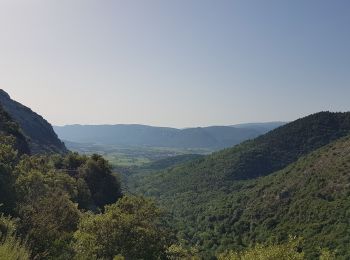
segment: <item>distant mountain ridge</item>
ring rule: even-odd
[[[84,143],[94,143],[120,145],[137,146],[169,147],[182,148],[207,148],[217,150],[224,148],[233,146],[246,140],[254,138],[276,127],[274,126],[267,126],[264,128],[238,128],[230,126],[219,126],[201,127],[181,129],[166,127],[156,127],[144,125],[126,125],[121,124],[117,125],[78,125],[54,126],[55,131],[62,140]]]
[[[68,152],[63,142],[59,140],[51,125],[41,116],[34,112],[29,108],[11,99],[8,93],[1,89],[0,90],[0,103],[5,111],[9,114],[14,121],[18,123],[24,134],[27,137],[31,152],[34,154],[43,153],[63,153]]]

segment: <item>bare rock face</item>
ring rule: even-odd
[[[62,141],[58,138],[51,125],[41,116],[34,112],[29,108],[11,99],[9,95],[4,90],[0,89],[0,103],[4,109],[13,119],[20,127],[28,141],[30,149],[32,154],[53,153],[66,153],[67,149]]]

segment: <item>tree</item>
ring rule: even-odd
[[[300,260],[304,259],[304,253],[298,251],[301,239],[291,238],[288,243],[283,244],[279,245],[267,245],[269,246],[257,245],[252,248],[242,252],[229,251],[218,256],[218,260],[279,260],[283,259],[296,260]]]
[[[26,242],[21,239],[17,237],[16,233],[17,227],[17,221],[9,217],[5,217],[4,215],[0,215],[0,259],[13,260],[29,260],[31,253],[28,246]]]
[[[19,214],[21,218],[21,232],[27,235],[33,251],[34,256],[38,259],[48,259],[52,258],[59,259],[68,259],[72,257],[73,253],[70,244],[74,232],[77,228],[80,216],[80,213],[76,205],[69,198],[67,194],[55,192],[50,193],[46,193],[45,196],[37,198],[19,205]]]
[[[112,173],[111,167],[108,162],[102,156],[94,154],[79,168],[79,177],[83,178],[87,184],[90,190],[92,199],[99,208],[103,208],[105,205],[115,203],[121,196],[121,186],[119,180]]]
[[[105,212],[97,215],[87,214],[83,217],[79,225],[78,231],[74,234],[75,240],[74,248],[79,259],[112,259],[117,256],[122,256],[126,259],[164,259],[166,256],[166,250],[169,246],[169,243],[166,230],[160,224],[160,219],[161,213],[157,208],[154,203],[143,198],[125,196],[116,203],[105,208]]]
[[[13,138],[0,135],[0,211],[7,213],[11,213],[14,207],[15,201],[15,195],[14,186],[15,178],[13,174],[14,165],[17,160],[17,152],[13,148],[14,141]]]

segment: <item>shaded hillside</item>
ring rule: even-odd
[[[202,158],[204,157],[203,155],[195,154],[186,154],[182,155],[174,156],[153,162],[144,165],[140,167],[139,166],[139,170],[146,171],[153,171],[160,170],[176,166],[176,165],[183,164],[187,162]]]
[[[350,204],[349,190],[350,182],[350,135],[311,153],[280,171],[258,179],[235,182],[232,186],[230,194],[218,193],[212,200],[202,201],[200,206],[196,207],[197,215],[187,215],[187,208],[193,204],[181,204],[173,203],[167,205],[173,210],[180,211],[181,207],[184,208],[175,223],[181,237],[188,239],[195,244],[199,244],[208,256],[215,251],[222,251],[228,249],[239,250],[257,243],[279,243],[288,240],[289,235],[302,237],[304,241],[302,248],[306,255],[306,259],[318,259],[319,248],[327,248],[337,253],[337,259],[350,259],[350,224],[349,220]],[[193,197],[193,203],[197,201]]]
[[[30,150],[26,139],[20,129],[18,124],[15,122],[13,120],[9,115],[3,108],[0,104],[0,138],[2,139],[1,143],[5,142],[4,141],[3,139],[7,137],[13,137],[14,139],[15,146],[14,148],[21,154],[29,154]]]
[[[141,125],[70,125],[66,126],[55,126],[55,130],[61,139],[73,142],[88,143],[95,143],[112,145],[131,146],[171,147],[178,148],[208,148],[214,150],[230,147],[248,139],[254,138],[265,132],[267,129],[260,130],[245,128],[237,128],[226,126],[220,126],[204,127],[180,129],[163,127],[156,127]]]
[[[215,228],[210,222],[217,221],[225,223],[225,226],[235,225],[236,218],[242,213],[235,211],[235,205],[231,203],[230,196],[240,189],[240,185],[250,180],[254,181],[258,177],[268,175],[285,167],[299,158],[350,133],[350,113],[339,113],[321,112],[295,121],[270,132],[251,141],[247,141],[233,148],[224,150],[203,158],[172,168],[163,171],[150,173],[143,175],[131,175],[128,181],[132,191],[154,197],[173,212],[175,226],[179,229],[180,237],[194,244],[199,243],[209,251],[215,251],[220,243],[224,247],[230,245],[236,236],[227,241],[215,242],[224,238],[220,235],[213,240],[209,231]],[[208,216],[207,209],[217,212],[229,212],[234,215],[229,220],[224,216],[214,220]],[[217,234],[226,234],[225,228],[220,231],[216,230]],[[226,205],[221,201],[228,201]]]
[[[304,250],[308,259],[316,256],[317,247],[328,248],[337,252],[337,259],[350,259],[350,223],[348,217],[350,210],[350,199],[349,195],[350,179],[350,136],[347,136],[300,159],[286,168],[269,176],[236,186],[237,191],[223,201],[220,208],[232,207],[230,211],[219,212],[212,208],[207,216],[213,225],[218,225],[217,230],[224,230],[226,238],[231,240],[236,247],[245,246],[255,242],[288,240],[288,235],[296,235],[304,238]],[[220,219],[226,219],[222,223]],[[227,225],[230,221],[233,225]]]
[[[34,112],[29,108],[11,99],[9,95],[4,91],[0,89],[0,103],[3,107],[9,114],[19,125],[25,135],[28,139],[29,145],[32,153],[44,153],[48,152],[57,153],[63,153],[67,152],[65,145],[59,140],[51,125],[44,119],[39,115]]]
[[[200,159],[164,172],[147,176],[143,179],[135,180],[136,185],[143,186],[142,190],[146,191],[147,187],[157,188],[161,194],[164,189],[167,193],[191,190],[202,190],[206,191],[208,187],[221,189],[230,185],[234,180],[250,179],[266,175],[283,168],[296,160],[301,156],[306,154],[331,142],[350,133],[350,113],[340,113],[320,112],[295,121],[272,131],[251,141],[247,141],[232,148],[221,151]]]

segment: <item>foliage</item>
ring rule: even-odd
[[[81,220],[78,230],[74,236],[76,240],[74,247],[77,253],[78,259],[112,259],[117,255],[123,256],[127,259],[153,259],[164,258],[167,245],[166,231],[160,225],[159,221],[160,213],[152,202],[141,198],[125,196],[115,204],[107,206],[104,213],[95,215],[91,214],[86,214]]]
[[[5,136],[0,136],[0,142],[1,140],[0,147],[0,212],[11,213],[15,203],[14,188],[15,177],[11,174],[14,167],[14,164],[17,160],[17,152],[13,148],[13,139]]]
[[[76,154],[58,155],[40,155],[32,156],[19,154],[16,150],[16,135],[0,135],[1,140],[0,147],[0,211],[17,216],[19,220],[15,228],[19,235],[28,239],[28,243],[23,244],[21,239],[16,237],[15,232],[2,232],[6,218],[3,217],[0,223],[0,229],[3,234],[1,242],[1,253],[9,257],[16,257],[16,250],[18,246],[18,254],[29,254],[28,246],[34,259],[70,259],[75,256],[71,244],[73,234],[77,229],[81,214],[80,209],[92,209],[97,212],[107,204],[115,203],[121,196],[120,183],[112,172],[108,163],[101,157],[96,155],[89,157]]]
[[[41,197],[23,204],[19,205],[19,213],[22,219],[21,226],[21,231],[27,235],[31,244],[33,253],[37,258],[48,259],[54,258],[67,259],[72,257],[72,251],[70,247],[70,243],[73,233],[76,229],[80,218],[80,213],[75,204],[71,201],[67,195],[56,193],[48,193],[45,197]]]
[[[24,156],[15,167],[14,174],[16,176],[15,189],[17,197],[17,214],[21,219],[20,232],[27,235],[35,257],[41,259],[65,259],[72,258],[74,254],[71,245],[73,234],[76,230],[81,214],[79,209],[92,209],[98,212],[104,205],[116,202],[121,196],[120,187],[119,183],[112,173],[109,165],[102,157],[95,155],[91,157],[92,158],[71,153],[64,156],[59,155],[47,156]]]
[[[21,239],[17,237],[16,232],[17,221],[3,215],[0,215],[0,259],[13,260],[29,260],[31,255],[30,250],[26,242]]]
[[[193,247],[187,247],[187,248],[180,244],[172,244],[167,250],[167,259],[172,260],[180,260],[178,259],[187,260],[199,260],[200,258],[198,254],[198,249]]]
[[[323,260],[335,260],[336,258],[336,253],[331,251],[327,249],[322,249],[321,252],[320,258],[318,259]]]
[[[257,245],[253,247],[242,252],[229,251],[225,253],[223,253],[218,256],[218,260],[279,260],[283,259],[294,260],[300,260],[304,259],[304,253],[299,252],[300,241],[296,239],[291,239],[290,241],[284,244],[263,246],[264,245]]]
[[[87,159],[83,166],[78,169],[78,176],[83,178],[91,192],[91,196],[96,205],[101,208],[105,205],[113,203],[121,196],[121,192],[119,180],[117,180],[115,176],[113,176],[111,171],[111,167],[105,159],[101,156],[95,154],[91,156],[91,158]]]
[[[13,235],[6,235],[1,239],[0,244],[0,259],[13,260],[29,260],[30,258],[30,251],[26,244],[22,242],[23,241],[19,239]]]

